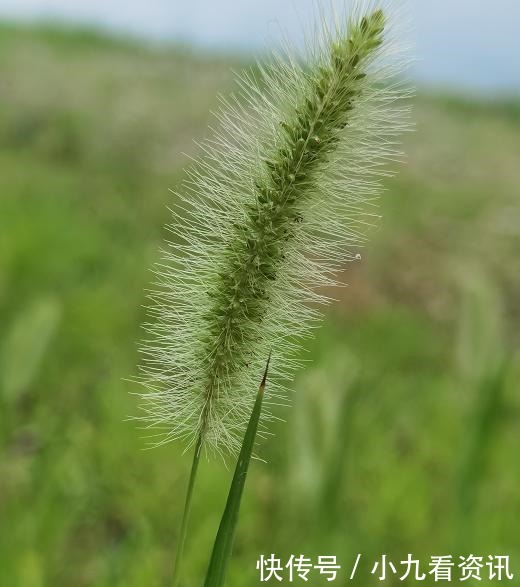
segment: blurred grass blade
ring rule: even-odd
[[[10,402],[15,402],[26,392],[36,378],[44,356],[50,345],[59,322],[61,312],[61,308],[57,300],[45,297],[34,301],[17,316],[1,345],[0,354],[0,390],[4,398]]]
[[[263,377],[245,434],[229,493],[225,509],[220,524],[215,541],[205,581],[204,587],[223,587],[228,563],[231,556],[235,529],[237,523],[241,500],[255,439],[262,408],[262,404],[271,355],[269,355]]]
[[[467,541],[474,533],[473,525],[475,521],[475,505],[482,481],[486,478],[490,457],[490,449],[495,435],[499,429],[500,418],[503,413],[503,399],[507,382],[509,361],[503,360],[502,364],[492,372],[487,375],[480,383],[474,411],[467,429],[467,444],[462,456],[458,471],[457,495],[458,510],[459,539],[462,549],[466,547]]]

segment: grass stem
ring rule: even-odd
[[[199,434],[196,442],[186,496],[180,531],[178,542],[173,573],[172,587],[178,587],[179,583],[182,560],[190,514],[193,491],[197,474],[200,458],[202,446],[202,434]]]

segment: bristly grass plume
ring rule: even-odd
[[[144,355],[143,380],[148,390],[143,395],[143,422],[160,430],[159,443],[179,438],[219,452],[237,451],[255,399],[255,393],[269,353],[273,354],[269,400],[285,396],[283,387],[298,364],[294,356],[302,337],[309,334],[319,315],[317,305],[328,301],[319,289],[334,283],[337,273],[355,257],[375,216],[374,206],[388,162],[399,158],[397,136],[408,127],[408,107],[399,101],[408,93],[399,77],[407,61],[396,27],[401,18],[387,2],[368,2],[327,24],[325,18],[305,61],[287,51],[267,65],[239,76],[239,93],[224,102],[218,117],[218,129],[202,144],[203,154],[190,171],[176,200],[170,240],[158,269],[158,291],[152,295],[154,322],[147,325],[150,336],[142,346]]]

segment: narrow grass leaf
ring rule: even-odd
[[[250,418],[243,441],[224,512],[220,524],[215,541],[204,585],[206,587],[219,587],[223,586],[228,563],[231,555],[235,530],[238,518],[242,495],[254,444],[261,413],[264,393],[270,360],[269,356],[263,377]]]

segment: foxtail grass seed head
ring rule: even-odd
[[[259,70],[260,74],[244,73],[239,78],[240,92],[222,104],[218,130],[202,145],[203,155],[190,170],[176,201],[170,229],[172,236],[157,268],[157,291],[151,295],[153,321],[147,325],[148,339],[142,344],[144,393],[141,419],[160,433],[158,443],[180,438],[191,444],[202,434],[205,447],[220,452],[237,451],[270,350],[273,355],[268,398],[272,403],[285,397],[284,386],[297,366],[295,355],[302,338],[309,335],[319,316],[317,305],[329,301],[318,291],[335,283],[335,276],[358,252],[365,240],[365,230],[375,217],[374,206],[388,162],[401,158],[396,137],[408,127],[408,108],[399,101],[408,94],[399,76],[407,62],[385,2],[366,10],[358,7],[329,25],[324,19],[315,43],[304,62],[288,52]]]

